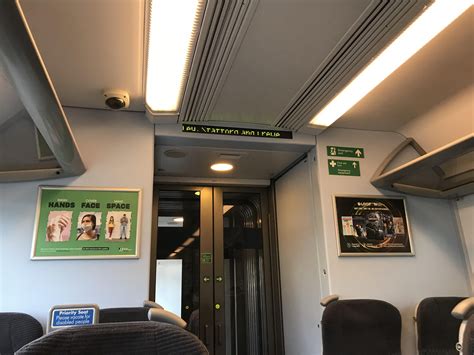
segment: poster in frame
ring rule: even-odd
[[[405,201],[403,197],[336,195],[333,201],[337,235],[338,256],[411,256],[415,255]]]
[[[141,208],[141,189],[133,188],[127,188],[39,186],[31,254],[31,260],[64,259],[100,259],[139,258],[140,242]]]

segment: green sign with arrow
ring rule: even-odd
[[[327,146],[327,155],[329,156],[340,157],[365,158],[364,154],[364,150],[363,148],[353,147],[347,147],[331,146]]]
[[[360,176],[360,165],[358,161],[348,160],[342,160],[328,159],[328,163],[329,173],[331,175],[354,176]]]

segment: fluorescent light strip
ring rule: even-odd
[[[436,0],[433,4],[426,9],[415,21],[378,56],[327,105],[312,119],[310,123],[319,126],[329,126],[339,118],[357,103],[380,83],[411,57],[464,12],[473,4],[473,0]]]
[[[146,104],[155,113],[178,113],[185,87],[192,59],[194,47],[198,36],[201,19],[205,4],[204,0],[151,0],[150,11],[148,41],[146,91]]]

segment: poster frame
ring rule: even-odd
[[[415,248],[413,242],[412,233],[408,216],[409,215],[406,202],[406,197],[402,196],[369,195],[344,194],[337,194],[332,196],[333,204],[335,231],[335,236],[336,238],[338,257],[364,256],[375,257],[382,256],[386,257],[409,256],[415,256]],[[338,212],[336,198],[338,197],[382,200],[401,200],[403,203],[403,216],[406,222],[406,226],[408,233],[408,237],[410,245],[410,251],[408,252],[342,252],[340,243],[342,231],[339,230],[339,217]]]
[[[30,257],[31,260],[58,260],[97,259],[140,259],[140,254],[141,224],[142,192],[141,188],[109,187],[98,187],[76,186],[39,185],[38,188],[34,227]],[[112,192],[116,191],[127,192],[138,192],[136,227],[135,248],[135,253],[127,255],[94,255],[86,256],[82,255],[60,256],[40,256],[36,255],[36,247],[37,245],[39,221],[41,209],[41,200],[43,190],[74,190],[97,191],[107,191]]]

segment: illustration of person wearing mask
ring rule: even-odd
[[[60,242],[65,241],[64,233],[62,233],[67,231],[70,224],[70,218],[65,215],[61,215],[55,218],[54,218],[52,222],[47,226],[46,237],[47,242]],[[69,239],[69,232],[68,237]]]
[[[82,217],[81,223],[81,227],[82,231],[75,240],[83,240],[81,241],[90,240],[96,240],[98,239],[97,235],[96,226],[96,216],[92,214],[87,214]]]
[[[114,221],[114,217],[112,216],[110,216],[108,224],[109,239],[112,239],[112,235],[115,225]]]

